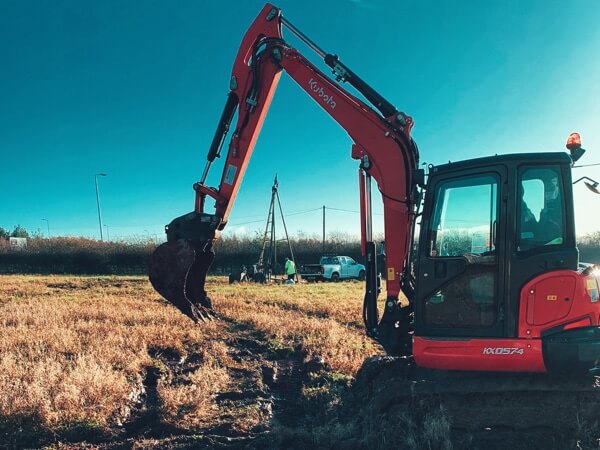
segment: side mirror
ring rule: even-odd
[[[599,183],[596,181],[588,177],[584,176],[576,180],[576,181],[572,183],[575,184],[583,180],[587,180],[589,181],[584,181],[585,186],[591,191],[597,194],[600,194]]]

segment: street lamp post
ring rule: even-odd
[[[106,228],[107,240],[108,241],[110,242],[109,227],[106,223],[104,226]]]
[[[102,176],[104,177],[108,175],[104,173],[97,173],[99,174],[95,174],[95,182],[96,194],[97,204],[98,216],[100,232],[101,241],[103,241],[103,232],[102,227],[101,212],[99,196],[98,180],[98,176]]]
[[[47,224],[47,235],[49,239],[50,236],[50,232],[49,223],[48,219],[42,218],[41,220],[46,222]]]

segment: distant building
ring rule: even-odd
[[[10,236],[9,241],[11,248],[16,249],[23,249],[27,248],[27,238],[11,237]]]

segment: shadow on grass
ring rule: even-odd
[[[111,436],[106,430],[96,424],[83,422],[70,424],[66,427],[51,430],[42,425],[42,421],[36,414],[31,415],[16,415],[8,417],[0,417],[0,448],[12,449],[35,448],[40,448],[58,442],[80,442],[85,441],[93,443],[107,442]]]

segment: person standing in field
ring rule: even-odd
[[[291,259],[287,258],[286,259],[285,265],[284,267],[286,275],[287,273],[288,280],[294,280],[296,273],[296,268],[294,263]]]

